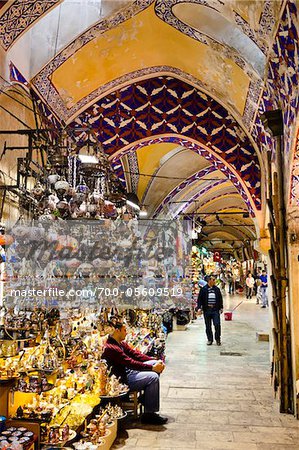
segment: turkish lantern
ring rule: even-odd
[[[0,245],[2,246],[6,245],[5,246],[11,245],[14,241],[14,240],[13,236],[9,235],[0,235]]]

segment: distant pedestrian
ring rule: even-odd
[[[234,294],[234,280],[233,275],[231,271],[228,271],[227,274],[227,278],[229,289],[229,294]]]
[[[262,273],[261,269],[258,269],[257,275],[255,280],[256,290],[256,304],[258,304],[262,301],[261,298],[261,289],[260,291],[261,285],[262,283],[260,278],[262,274]]]
[[[250,271],[246,279],[246,289],[247,287],[246,293],[246,297],[247,299],[251,299],[253,294],[253,289],[255,281]]]
[[[261,308],[266,308],[267,305],[268,307],[268,277],[265,269],[264,271],[263,269],[262,273],[261,277],[260,275],[261,284],[260,288],[262,304]]]
[[[223,300],[221,292],[219,288],[215,284],[216,280],[215,276],[212,275],[207,278],[207,284],[200,291],[197,302],[197,308],[198,312],[204,311],[203,312],[205,322],[207,339],[207,345],[212,345],[213,341],[212,320],[215,330],[215,338],[217,345],[221,346],[221,326],[220,315],[223,311]]]

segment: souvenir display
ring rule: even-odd
[[[107,416],[108,416],[110,420],[122,419],[123,418],[127,415],[126,414],[119,405],[111,405],[111,403],[107,403],[109,404],[104,408],[104,410],[101,409],[100,411],[103,416],[104,413],[104,417]],[[101,416],[96,416],[97,418]]]
[[[0,356],[0,380],[13,382],[9,387],[8,415],[10,420],[37,422],[40,427],[41,445],[62,447],[71,441],[75,443],[75,448],[93,448],[94,444],[99,448],[111,440],[111,425],[126,415],[118,404],[111,403],[105,406],[106,402],[121,398],[128,393],[128,387],[110,373],[105,361],[101,359],[105,343],[111,328],[108,322],[110,316],[120,312],[114,309],[100,308],[99,312],[91,308],[70,308],[57,310],[53,309],[35,308],[23,310],[21,303],[18,309],[8,310],[2,322],[2,332],[5,338],[12,337],[2,341],[2,352]],[[160,348],[159,356],[163,357],[165,335],[162,329],[162,317],[160,312],[140,310],[134,311],[124,310],[122,314],[128,328],[127,343],[145,353],[154,354],[156,348]],[[0,442],[6,442],[20,445],[25,444],[30,436],[24,434],[21,428],[18,435],[1,436]],[[22,341],[20,335],[26,332],[27,337]],[[99,414],[99,404],[103,403]]]
[[[28,430],[26,427],[17,427],[11,426],[5,430],[0,433],[0,450],[22,450],[28,448],[33,443],[35,438],[33,432]]]

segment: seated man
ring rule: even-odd
[[[131,391],[139,391],[144,390],[144,407],[145,411],[141,419],[142,423],[161,425],[167,423],[168,419],[163,417],[158,414],[160,401],[159,384],[159,375],[164,370],[165,366],[163,362],[154,360],[138,351],[133,349],[124,341],[127,333],[125,324],[116,318],[112,318],[111,323],[114,329],[113,333],[109,335],[105,347],[102,358],[106,360],[109,368],[111,368],[111,373],[120,378],[122,382],[128,385]]]

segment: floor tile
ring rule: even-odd
[[[259,316],[260,309],[256,309],[254,303],[243,303],[238,309],[231,322],[222,322],[223,336],[221,349],[215,345],[207,347],[203,320],[199,319],[189,325],[188,330],[184,332],[174,332],[169,335],[167,341],[167,367],[161,378],[161,413],[169,417],[169,423],[162,427],[144,426],[137,422],[133,423],[123,438],[116,441],[113,449],[127,449],[146,450],[150,448],[168,450],[191,449],[216,450],[299,450],[299,421],[290,415],[279,414],[278,402],[274,399],[272,386],[269,381],[270,376],[269,343],[256,341],[256,330],[266,331],[269,324],[268,315]],[[240,352],[243,356],[231,356],[221,355],[220,351],[231,352]],[[240,297],[225,300],[233,305],[240,301]]]

